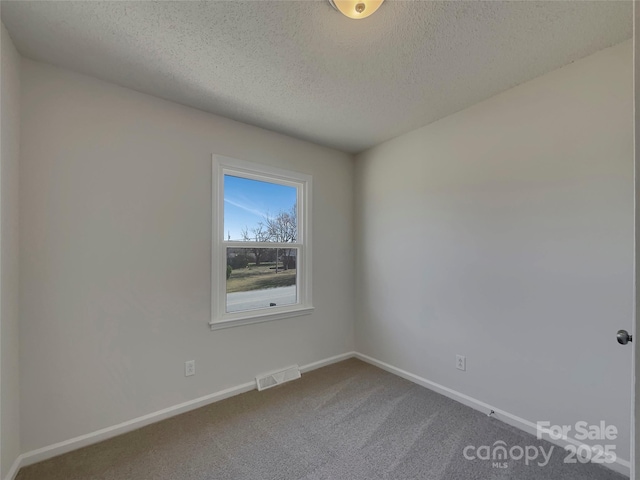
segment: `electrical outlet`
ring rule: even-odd
[[[195,360],[185,361],[185,376],[190,376],[195,375]]]
[[[462,371],[466,371],[466,357],[461,355],[456,355],[456,368]]]

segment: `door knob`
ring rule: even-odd
[[[618,343],[622,345],[626,345],[627,343],[632,341],[632,336],[625,330],[619,330],[616,336]]]

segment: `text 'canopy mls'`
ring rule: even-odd
[[[233,241],[274,242],[297,242],[297,188],[292,186],[229,175],[224,175],[224,240]]]

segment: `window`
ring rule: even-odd
[[[309,201],[311,197],[311,176],[256,164],[214,154],[212,165],[212,311],[211,328],[216,329],[306,314],[313,310],[311,299],[311,211]]]

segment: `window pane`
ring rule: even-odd
[[[297,187],[255,180],[229,175],[224,175],[224,240],[233,241],[282,242],[294,242],[298,240],[297,225]]]
[[[297,281],[297,271],[298,251],[295,247],[290,249],[260,248],[227,248],[226,313],[235,312],[298,304],[296,287]]]

